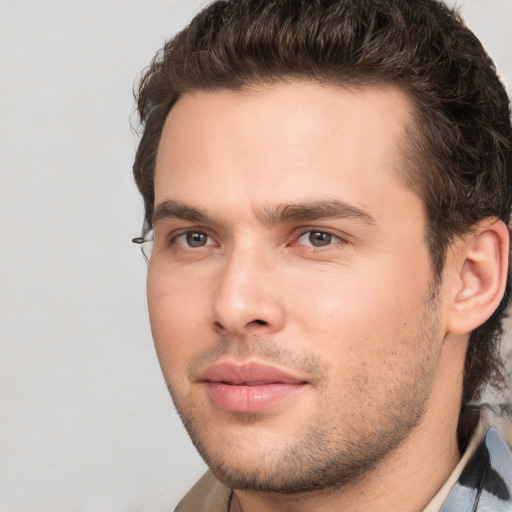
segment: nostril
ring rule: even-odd
[[[255,319],[257,320],[250,321],[246,326],[254,325],[265,326],[270,325],[266,321],[259,319]],[[227,331],[226,327],[220,322],[216,320],[213,324],[214,329],[217,331]]]

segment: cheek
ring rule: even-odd
[[[374,258],[366,264],[347,268],[327,268],[306,280],[303,276],[292,288],[294,294],[288,294],[287,312],[291,328],[297,328],[297,339],[301,339],[301,333],[306,335],[305,343],[309,341],[309,348],[324,354],[345,358],[350,353],[376,350],[378,346],[400,337],[409,329],[410,325],[423,309],[430,283],[429,272],[418,270],[418,265],[414,268],[396,261]]]
[[[153,337],[158,357],[165,372],[175,368],[185,368],[184,364],[190,354],[196,351],[205,340],[206,335],[204,327],[208,321],[209,301],[204,289],[199,289],[195,281],[180,281],[165,279],[155,275],[148,274],[147,288],[148,306]]]

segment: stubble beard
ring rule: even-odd
[[[439,334],[437,289],[433,289],[425,304],[424,315],[418,324],[419,330],[397,344],[409,347],[409,355],[418,350],[421,354],[414,364],[400,369],[400,382],[382,403],[370,400],[376,386],[386,386],[387,382],[380,382],[371,375],[371,368],[365,367],[347,383],[352,404],[360,404],[361,409],[343,410],[344,404],[336,408],[337,422],[328,421],[333,416],[316,418],[317,422],[306,426],[291,444],[284,438],[276,436],[276,449],[259,454],[261,460],[245,463],[236,442],[213,448],[208,442],[208,429],[214,429],[214,425],[206,426],[199,410],[189,397],[177,397],[170,379],[166,379],[175,406],[194,445],[214,475],[227,486],[233,489],[282,494],[297,494],[315,491],[335,491],[354,484],[379,467],[393,451],[403,443],[423,418],[431,391],[433,375],[439,358],[440,348],[433,350],[435,336]],[[275,355],[280,352],[263,338],[252,338],[238,343],[235,348],[281,362],[284,358]],[[242,426],[260,421],[257,414],[233,413],[233,420]],[[233,344],[227,339],[218,346],[218,352],[227,351]],[[315,366],[319,375],[324,373],[317,360],[309,364]],[[324,389],[329,389],[325,376]]]

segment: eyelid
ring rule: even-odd
[[[315,251],[324,251],[349,244],[350,238],[349,236],[336,230],[328,228],[311,227],[303,228],[293,238],[293,242],[289,245]],[[327,234],[333,237],[332,242],[322,246],[316,246],[312,244],[302,243],[299,242],[302,237],[315,232]]]
[[[213,238],[216,238],[216,234],[209,227],[184,220],[178,219],[167,219],[159,222],[158,225],[154,225],[154,238],[166,243],[169,244],[174,238],[179,236],[188,232],[201,232],[206,234]]]
[[[216,232],[212,232],[210,228],[203,226],[184,226],[180,228],[172,229],[166,234],[162,233],[162,238],[159,237],[165,245],[170,246],[174,244],[184,248],[193,250],[221,245],[220,239]],[[291,239],[287,246],[298,246],[309,247],[305,244],[298,243],[299,239],[305,235],[314,232],[319,232],[331,235],[335,240],[331,243],[323,247],[308,246],[311,248],[324,250],[330,247],[338,245],[350,244],[351,236],[336,229],[326,227],[312,226],[303,226],[294,230],[290,237]],[[195,247],[191,247],[184,243],[179,243],[177,239],[186,235],[191,232],[196,233],[204,233],[209,239],[207,243],[203,246]]]
[[[212,246],[212,242],[215,243],[215,239],[209,231],[203,228],[192,228],[183,228],[175,231],[169,234],[167,238],[169,244],[175,244],[188,249],[199,249],[208,247]],[[192,247],[184,243],[179,243],[177,240],[182,237],[187,237],[185,236],[190,233],[198,233],[206,235],[210,242],[202,246],[196,247]]]

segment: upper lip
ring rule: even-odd
[[[209,382],[219,382],[234,385],[261,385],[278,383],[291,384],[297,384],[306,383],[305,379],[291,374],[284,370],[272,366],[254,362],[238,364],[225,362],[211,365],[199,374],[199,380]]]

